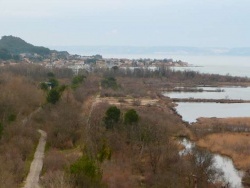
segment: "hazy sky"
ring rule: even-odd
[[[56,45],[109,45],[158,46],[183,46],[206,47],[250,47],[250,0],[0,0],[0,36],[7,35],[12,35],[20,37],[29,42],[34,44],[47,46]]]

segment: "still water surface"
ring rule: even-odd
[[[181,99],[185,98],[204,99],[229,99],[246,100],[250,100],[250,87],[242,88],[244,87],[223,87],[219,88],[211,87],[197,87],[196,89],[210,90],[208,91],[219,89],[223,90],[223,92],[205,92],[207,91],[199,92],[167,92],[163,94],[171,98],[177,98]]]
[[[191,70],[203,73],[215,74],[228,75],[236,76],[245,77],[245,76],[250,77],[250,70],[249,72],[250,66],[250,57],[246,56],[176,56],[176,58],[178,57],[185,61],[185,60],[190,64],[194,65],[196,67],[192,67],[174,68],[177,70]]]
[[[176,108],[177,112],[181,115],[183,120],[190,123],[196,122],[197,118],[202,117],[210,117],[208,118],[215,117],[219,118],[240,117],[250,117],[250,104],[248,103],[238,103],[230,104],[210,103],[194,103],[188,102],[186,103],[177,103],[178,105]]]
[[[195,67],[174,68],[177,70],[190,70],[197,71],[202,73],[217,74],[226,75],[228,74],[234,76],[250,77],[250,56],[201,56],[203,55],[197,56],[187,55],[169,54],[165,54],[159,53],[161,54],[104,54],[102,55],[106,58],[125,58],[134,59],[145,58],[158,59],[171,58],[174,60],[181,60],[190,64],[194,66]]]
[[[215,117],[221,118],[236,117],[250,117],[250,103],[236,103],[232,104],[210,103],[196,103],[188,102],[184,103],[180,102],[176,108],[177,112],[181,115],[184,121],[191,123],[196,121],[200,117],[210,117],[208,118]],[[204,92],[206,91],[200,92],[165,92],[164,95],[173,98],[184,98],[205,99],[235,99],[250,100],[250,87],[245,88],[239,87],[222,88],[223,92]],[[197,87],[197,89],[210,90],[214,90],[219,88],[209,87]]]
[[[227,157],[216,154],[212,154],[213,156],[213,166],[218,169],[222,171],[223,173],[222,178],[224,179],[219,179],[219,181],[224,181],[225,183],[229,183],[230,188],[241,188],[243,187],[242,182],[243,172],[236,170],[231,159]],[[182,139],[181,143],[185,148],[184,150],[180,151],[179,155],[187,155],[188,153],[192,153],[193,148],[196,147],[195,144],[190,141],[186,139]]]

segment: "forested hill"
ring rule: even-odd
[[[45,55],[49,55],[51,51],[50,50],[50,49],[43,47],[38,47],[33,45],[26,42],[20,38],[12,36],[3,36],[0,41],[0,49],[4,49],[8,51],[10,53],[14,55],[17,55],[23,53],[35,53],[43,56]]]

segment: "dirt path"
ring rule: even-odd
[[[40,139],[39,140],[38,146],[37,146],[33,161],[32,162],[30,167],[30,171],[25,182],[25,184],[24,188],[38,188],[40,187],[38,183],[39,181],[39,177],[42,169],[43,163],[44,154],[45,148],[46,143],[47,133],[41,130],[38,130],[38,131],[41,135]]]
[[[28,116],[22,120],[22,122],[25,126],[27,124],[32,117],[34,115],[42,110],[42,108],[40,107],[38,108],[30,114],[28,115],[30,116]]]

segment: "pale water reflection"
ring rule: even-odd
[[[173,69],[178,70],[190,70],[202,73],[215,74],[227,75],[228,74],[232,76],[236,76],[245,77],[245,76],[250,77],[250,70],[249,72],[250,64],[250,57],[248,56],[172,56],[172,58],[177,59],[177,58],[187,62],[196,66],[197,67],[177,67]]]
[[[228,75],[232,76],[245,77],[250,77],[249,67],[245,66],[234,67],[232,66],[224,66],[215,65],[217,66],[211,65],[205,65],[207,66],[203,66],[197,67],[199,66],[193,67],[174,67],[173,69],[177,71],[193,71],[201,73],[212,74]]]
[[[250,87],[197,87],[193,89],[202,89],[205,91],[201,92],[165,92],[164,95],[169,97],[172,98],[176,98],[180,99],[185,98],[204,99],[227,99],[246,100],[250,100]],[[223,90],[223,92],[210,92],[218,89],[219,90]]]
[[[190,123],[195,122],[196,122],[197,118],[202,117],[209,117],[207,118],[215,117],[219,118],[240,117],[250,117],[250,104],[248,103],[237,103],[231,104],[211,103],[192,103],[189,102],[185,103],[177,103],[176,109],[179,115],[180,114],[181,115],[183,120]]]
[[[242,182],[242,178],[244,174],[243,172],[239,171],[235,168],[231,159],[227,157],[222,156],[217,154],[213,154],[213,162],[214,160],[213,166],[222,171],[223,172],[222,179],[219,179],[219,181],[221,181],[225,183],[226,184],[228,183],[230,188],[241,188],[243,187]],[[185,155],[189,153],[191,153],[193,148],[196,147],[194,143],[193,143],[187,139],[183,139],[181,142],[181,143],[185,148],[184,150],[180,151],[179,155]]]

